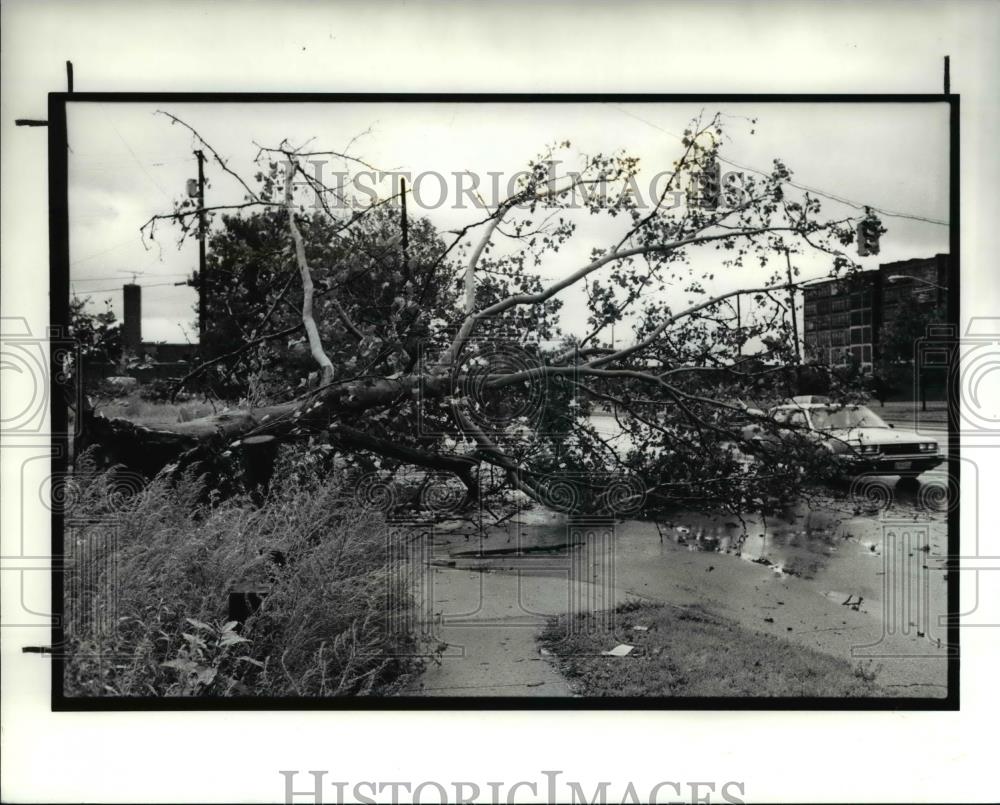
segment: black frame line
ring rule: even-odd
[[[63,645],[63,578],[57,562],[53,562],[51,603],[53,615],[51,707],[54,712],[149,711],[276,711],[579,710],[884,711],[951,711],[959,709],[960,649],[958,621],[961,574],[955,557],[960,555],[960,506],[948,507],[948,691],[946,697],[568,697],[425,697],[421,696],[328,698],[260,697],[195,698],[183,697],[66,697],[63,688],[64,661],[58,649]],[[861,94],[675,93],[667,94],[605,93],[321,93],[55,92],[48,95],[49,246],[50,252],[50,338],[64,334],[69,321],[69,239],[67,103],[336,103],[340,102],[455,103],[763,103],[923,104],[944,103],[950,107],[949,266],[948,320],[960,324],[960,94]],[[62,369],[54,355],[50,361],[52,434],[52,478],[60,477],[68,468],[67,404],[55,379]],[[950,372],[948,408],[949,440],[949,472],[955,488],[960,488],[959,373]],[[63,514],[53,505],[51,545],[53,558],[64,556]]]

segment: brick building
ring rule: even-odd
[[[848,278],[813,284],[803,289],[803,326],[806,358],[810,361],[840,367],[852,361],[859,363],[863,371],[871,371],[879,356],[879,332],[883,323],[894,319],[901,300],[907,297],[916,297],[920,302],[947,311],[948,254],[938,254],[930,258],[920,258],[883,264],[877,270],[865,271]]]

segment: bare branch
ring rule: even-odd
[[[240,356],[252,347],[261,343],[292,334],[302,328],[302,323],[297,323],[291,327],[278,331],[251,338],[236,349],[227,353],[205,361],[201,363],[175,383],[171,392],[170,401],[174,402],[178,393],[189,382],[210,367],[233,359]]]
[[[447,366],[453,363],[479,321],[499,314],[516,306],[541,304],[595,271],[613,262],[633,256],[654,253],[668,253],[684,247],[738,237],[751,237],[755,235],[779,231],[798,231],[791,227],[762,227],[734,233],[728,232],[722,234],[694,235],[667,243],[639,246],[624,250],[611,252],[596,259],[540,292],[519,294],[508,297],[481,311],[467,316],[451,345],[442,356],[440,365]]]
[[[292,181],[290,176],[286,182],[285,197],[290,229],[294,243],[295,254],[303,284],[303,297],[302,318],[311,352],[321,369],[321,381],[324,385],[330,383],[334,376],[334,367],[323,348],[319,332],[313,316],[313,285],[311,272],[307,263],[303,239],[295,219],[295,212],[292,194]]]
[[[174,123],[179,124],[190,131],[205,148],[210,151],[213,156],[224,172],[235,178],[240,185],[245,189],[249,196],[251,201],[255,201],[259,200],[257,195],[242,178],[241,176],[229,167],[227,163],[218,153],[200,134],[194,127],[174,115],[162,110],[157,110],[155,114],[163,115],[168,118]]]
[[[468,314],[473,314],[475,306],[475,282],[474,271],[479,259],[500,223],[505,213],[509,210],[509,206],[501,205],[490,221],[480,241],[470,257],[466,270],[465,283],[465,309]]]

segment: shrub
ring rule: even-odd
[[[399,556],[409,534],[388,525],[379,513],[358,507],[336,482],[278,482],[260,509],[243,496],[222,501],[204,489],[203,480],[190,473],[173,482],[159,477],[143,489],[122,495],[122,476],[113,470],[97,474],[89,457],[83,455],[67,493],[75,515],[114,521],[112,525],[95,524],[67,530],[65,593],[67,648],[65,691],[68,696],[222,696],[243,695],[300,696],[392,695],[423,668],[411,627],[414,608],[411,579]],[[245,588],[268,589],[259,610],[241,625],[228,618],[228,593]]]

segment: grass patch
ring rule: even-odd
[[[884,406],[879,404],[877,400],[873,400],[868,404],[872,410],[888,422],[892,422],[904,427],[912,428],[917,421],[925,424],[929,423],[948,424],[948,404],[944,401],[928,401],[924,411],[920,401],[887,401]]]
[[[886,695],[873,681],[875,674],[871,668],[853,667],[847,662],[767,634],[754,633],[739,625],[696,608],[683,609],[652,603],[628,602],[615,610],[614,632],[596,622],[592,615],[563,616],[550,622],[539,638],[543,646],[558,657],[558,666],[576,694],[587,696],[642,696],[646,697],[701,696],[735,697],[814,696],[854,697]],[[622,642],[636,647],[624,657],[600,656]],[[633,629],[636,625],[647,627],[646,632]]]
[[[338,696],[393,695],[423,669],[413,632],[412,581],[400,556],[409,533],[389,526],[379,513],[360,507],[335,481],[310,481],[284,474],[261,509],[242,496],[217,501],[192,474],[174,483],[159,478],[140,491],[121,494],[115,472],[98,473],[84,455],[65,494],[73,517],[97,518],[93,525],[67,528],[65,590],[68,650],[64,681],[68,696]],[[241,625],[228,620],[228,592],[242,589],[267,589],[261,608]]]

